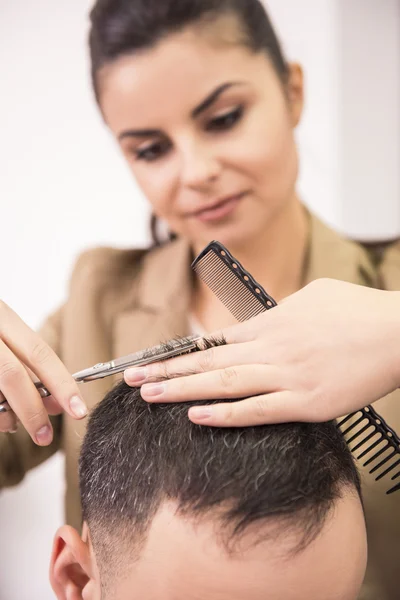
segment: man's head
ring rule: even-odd
[[[80,485],[85,525],[82,538],[71,528],[62,528],[56,536],[51,567],[52,585],[59,599],[110,600],[283,600],[355,600],[364,575],[366,559],[366,538],[358,475],[348,448],[334,423],[311,424],[301,423],[262,426],[243,429],[217,429],[194,425],[187,417],[188,404],[149,405],[141,400],[140,392],[121,383],[112,390],[93,412],[82,448],[80,462]]]

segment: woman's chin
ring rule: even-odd
[[[243,199],[232,213],[223,218],[206,221],[202,221],[197,219],[191,219],[186,224],[186,230],[185,235],[196,249],[202,249],[212,240],[218,241],[230,249],[240,248],[244,246],[251,247],[265,233],[271,220],[271,211],[259,206],[260,205],[246,198]]]
[[[193,246],[200,251],[213,240],[217,241],[224,245],[228,250],[232,251],[236,248],[252,245],[260,233],[259,228],[256,231],[254,227],[246,227],[242,224],[235,223],[237,224],[233,224],[210,228],[204,228],[201,232],[197,231],[195,236],[191,236]]]

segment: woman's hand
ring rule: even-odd
[[[272,309],[249,321],[215,333],[226,337],[228,345],[214,348],[151,365],[144,369],[130,369],[125,374],[125,381],[131,385],[142,385],[142,398],[149,402],[172,402],[226,398],[246,398],[236,402],[189,408],[189,418],[196,423],[215,426],[244,426],[286,421],[325,421],[355,411],[394,390],[400,385],[400,293],[376,290],[334,280],[321,279],[310,284]],[[171,380],[158,383],[144,383],[166,377]],[[190,375],[182,376],[187,371]]]
[[[43,446],[50,444],[53,437],[52,427],[49,418],[49,414],[58,414],[64,410],[74,418],[83,418],[88,412],[81,397],[76,383],[56,354],[37,334],[28,327],[8,305],[0,301],[0,403],[7,399],[8,405],[0,404],[13,410],[0,413],[0,432],[15,432],[19,420],[36,443]],[[32,382],[32,377],[41,380],[53,395],[43,400]]]

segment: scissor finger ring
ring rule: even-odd
[[[3,413],[10,412],[13,410],[12,409],[8,403],[7,400],[2,392],[0,390],[0,414]]]
[[[0,403],[0,414],[2,413],[11,412],[12,410],[7,401],[5,400],[1,402]]]

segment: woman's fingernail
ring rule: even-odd
[[[209,419],[212,415],[212,408],[207,406],[208,407],[192,407],[189,411],[189,413],[190,417],[196,420],[205,420]]]
[[[141,394],[147,398],[152,398],[159,397],[163,395],[166,389],[166,385],[161,383],[162,384],[150,384],[146,385],[141,388]]]
[[[129,383],[136,384],[140,384],[146,380],[147,376],[147,369],[131,368],[132,369],[127,369],[125,372],[125,380]]]
[[[82,418],[86,416],[88,412],[87,408],[85,404],[81,399],[81,398],[77,396],[73,396],[70,402],[70,408],[75,417],[80,418]]]
[[[52,428],[47,425],[38,430],[36,434],[36,438],[39,444],[42,445],[46,445],[51,443],[52,439]]]

